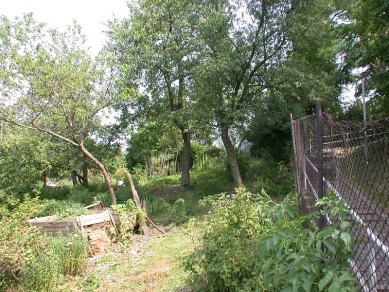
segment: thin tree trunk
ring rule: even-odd
[[[243,184],[239,168],[238,161],[236,156],[234,147],[229,137],[228,128],[228,126],[221,126],[221,136],[227,155],[230,164],[231,172],[233,177],[235,188],[239,188],[243,186]]]
[[[83,187],[85,188],[89,188],[88,170],[88,163],[86,158],[86,156],[82,167],[83,173]]]
[[[49,178],[45,172],[44,174],[44,178],[43,181],[44,179],[43,187],[46,187],[49,182]]]
[[[121,171],[123,171],[129,180],[131,189],[137,209],[145,213],[146,215],[145,217],[147,218],[147,214],[145,209],[143,208],[142,207],[142,203],[137,192],[134,184],[133,179],[130,173],[127,169],[122,168]],[[141,223],[142,229],[144,233],[145,237],[149,235],[147,225],[145,221],[144,221],[142,222]]]
[[[81,150],[85,155],[87,157],[97,166],[102,173],[104,178],[107,185],[108,191],[111,198],[112,204],[117,204],[116,196],[115,195],[112,182],[111,181],[108,173],[105,168],[103,164],[94,157],[80,142],[79,146]]]
[[[185,188],[189,186],[190,182],[190,177],[189,173],[190,167],[190,154],[191,150],[190,137],[190,132],[186,131],[185,129],[181,129],[182,137],[184,142],[184,146],[182,156],[182,162],[181,169],[182,173],[181,180],[181,186]]]
[[[72,181],[74,189],[75,188],[76,188],[78,184],[78,178],[75,172],[77,171],[74,170],[71,174]]]

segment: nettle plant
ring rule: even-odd
[[[238,189],[235,195],[221,195],[207,199],[213,206],[213,211],[208,217],[200,247],[186,260],[186,269],[191,272],[197,291],[358,291],[355,287],[357,283],[353,275],[349,272],[348,260],[353,259],[354,239],[350,232],[352,225],[345,220],[348,210],[344,203],[337,200],[334,194],[317,202],[334,223],[319,231],[312,223],[310,230],[302,226],[313,222],[321,214],[317,213],[306,216],[299,216],[295,199],[292,195],[287,196],[281,203],[276,203],[264,193],[255,196],[242,189]]]

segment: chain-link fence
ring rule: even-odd
[[[321,113],[320,105],[316,114],[292,121],[293,143],[294,147],[296,179],[301,213],[306,214],[315,210],[315,200],[327,195],[330,191],[334,191],[341,200],[347,201],[351,210],[350,219],[358,223],[353,231],[358,241],[356,248],[354,261],[350,261],[350,269],[358,279],[363,291],[375,292],[389,291],[389,118],[366,123],[334,122],[329,114]],[[320,228],[327,223],[322,217],[322,222],[317,222]]]

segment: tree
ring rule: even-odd
[[[44,176],[51,174],[57,177],[63,170],[60,165],[62,161],[59,154],[58,143],[49,139],[44,139],[43,134],[30,131],[26,129],[22,129],[7,123],[1,123],[0,126],[0,189],[6,189],[11,192],[34,192],[37,186],[41,187],[44,183]]]
[[[5,17],[1,17],[0,22],[1,43],[0,50],[0,75],[2,82],[0,90],[0,121],[10,123],[16,126],[46,134],[79,149],[91,162],[97,166],[104,176],[112,202],[117,203],[110,177],[105,167],[87,148],[85,143],[88,138],[96,135],[101,127],[101,118],[103,113],[111,108],[121,97],[114,92],[115,68],[108,54],[98,56],[94,61],[84,48],[85,37],[81,33],[81,28],[75,23],[64,33],[49,29],[43,24],[35,22],[31,14],[27,14],[21,19],[17,18],[13,23]]]
[[[180,130],[183,143],[183,148],[181,168],[182,172],[181,185],[184,187],[189,185],[190,181],[189,177],[192,127],[193,115],[197,113],[191,110],[192,97],[191,92],[193,69],[198,63],[197,53],[200,49],[196,36],[197,32],[196,27],[201,18],[199,1],[184,1],[140,0],[132,9],[132,16],[122,22],[112,22],[110,26],[110,49],[115,52],[122,69],[123,80],[134,80],[147,98],[143,107],[137,107],[143,112],[164,124],[169,121]]]
[[[372,76],[366,79],[367,88],[372,88],[373,99],[376,99],[374,112],[382,116],[389,116],[389,84],[387,81],[389,77],[389,54],[388,50],[389,42],[389,33],[388,29],[389,25],[389,2],[380,0],[353,0],[347,8],[348,24],[345,30],[345,39],[347,42],[347,48],[346,52],[348,62],[359,67],[364,67],[369,70]]]
[[[255,103],[260,103],[269,85],[268,77],[273,68],[285,60],[289,45],[287,41],[285,30],[285,22],[292,9],[289,1],[214,1],[212,6],[213,12],[207,23],[202,29],[202,42],[206,49],[203,53],[202,60],[202,66],[197,73],[198,91],[199,104],[203,105],[203,110],[208,112],[210,121],[214,121],[219,130],[230,164],[235,186],[239,188],[243,184],[233,144],[230,136],[232,130],[240,124],[249,123]]]

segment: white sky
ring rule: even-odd
[[[113,15],[117,18],[121,19],[128,16],[128,10],[126,0],[0,0],[0,15],[4,15],[12,20],[16,17],[21,17],[25,13],[33,12],[35,21],[46,23],[50,28],[56,28],[60,31],[65,31],[68,25],[71,25],[74,19],[82,27],[82,31],[88,40],[88,44],[91,48],[91,52],[94,56],[100,50],[105,39],[105,35],[102,30],[106,30],[105,24],[108,20],[113,19]]]

